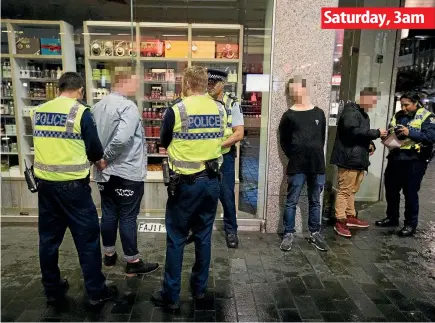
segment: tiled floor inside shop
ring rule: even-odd
[[[337,238],[329,226],[324,232],[331,250],[325,254],[316,250],[302,237],[298,238],[292,252],[284,253],[278,249],[280,240],[276,234],[240,233],[241,246],[238,250],[226,249],[223,233],[215,232],[213,236],[213,260],[210,272],[209,290],[204,301],[196,303],[189,296],[188,279],[194,256],[193,246],[186,247],[182,289],[182,307],[180,313],[169,313],[153,305],[149,299],[151,293],[161,285],[162,270],[141,278],[125,278],[121,264],[106,272],[109,283],[118,285],[121,292],[118,301],[106,304],[100,312],[87,312],[83,306],[83,283],[77,256],[69,233],[66,237],[61,249],[59,262],[63,275],[67,277],[71,286],[64,308],[47,308],[40,281],[37,231],[37,227],[2,227],[1,284],[1,321],[220,321],[435,321],[435,188],[429,184],[435,182],[435,161],[428,171],[421,193],[421,218],[419,231],[415,238],[399,238],[387,229],[371,228],[356,233],[352,239]],[[165,234],[144,233],[139,235],[140,249],[147,260],[160,262],[163,266],[165,258]],[[362,212],[360,216],[373,221],[383,215],[385,204],[379,203]]]

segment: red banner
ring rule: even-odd
[[[435,29],[435,8],[431,7],[419,8],[421,7],[403,8],[357,7],[359,8],[332,7],[334,8],[321,8],[321,28],[324,29]]]

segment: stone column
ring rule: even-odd
[[[281,117],[288,107],[285,95],[285,84],[293,75],[302,75],[311,85],[311,93],[312,103],[324,110],[328,120],[331,88],[330,84],[332,73],[335,30],[322,30],[320,26],[321,22],[321,7],[334,7],[338,6],[338,0],[306,0],[302,1],[290,0],[276,0],[275,17],[273,37],[273,46],[271,104],[268,129],[269,137],[268,147],[266,217],[266,232],[280,232],[282,228],[282,214],[285,201],[287,185],[286,172],[287,160],[280,147],[278,139],[278,128]],[[301,232],[303,227],[307,226],[308,203],[306,189],[302,193],[297,211],[296,226],[297,232]]]

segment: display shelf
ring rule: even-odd
[[[21,81],[25,81],[39,83],[53,83],[58,82],[58,79],[52,79],[36,78],[20,78]]]
[[[41,55],[23,54],[13,54],[12,57],[17,59],[36,60],[62,60],[63,56],[61,55]]]
[[[51,100],[47,98],[35,97],[24,97],[21,99],[25,100],[40,101],[46,101]]]
[[[209,63],[216,64],[220,63],[221,64],[239,64],[241,60],[237,59],[212,59],[202,58],[204,59],[198,58],[194,58],[196,59],[192,59],[192,62],[205,63]]]
[[[7,26],[8,38],[8,48],[11,70],[11,79],[13,90],[14,114],[17,133],[16,140],[18,151],[18,156],[17,160],[20,174],[23,174],[23,163],[25,159],[30,165],[34,158],[28,153],[33,145],[32,135],[28,135],[32,128],[31,120],[28,114],[29,109],[56,96],[56,85],[59,79],[51,77],[29,77],[28,74],[23,74],[23,70],[27,70],[31,73],[36,72],[41,73],[46,72],[69,71],[75,71],[76,67],[74,38],[72,26],[62,21],[16,20],[5,19],[1,21]],[[29,46],[18,46],[22,38],[28,38],[34,42],[28,42]],[[33,97],[36,92],[40,97]],[[46,51],[50,51],[48,56]]]
[[[135,57],[123,56],[89,56],[89,58],[88,59],[92,61],[99,61],[103,62],[112,61],[135,61],[136,59]]]
[[[1,100],[12,100],[15,98],[13,97],[1,97]]]
[[[1,117],[2,118],[8,118],[15,119],[15,115],[6,115],[2,114]]]
[[[1,155],[18,155],[18,152],[1,152]]]
[[[101,74],[105,68],[107,73],[115,67],[131,62],[140,78],[140,86],[135,98],[141,116],[167,108],[167,104],[180,95],[182,82],[178,77],[186,66],[198,65],[223,69],[230,68],[234,79],[227,83],[226,90],[235,92],[240,99],[243,87],[242,74],[242,59],[239,55],[243,54],[243,26],[232,24],[228,25],[175,23],[157,23],[147,22],[135,23],[104,21],[87,21],[83,23],[87,103],[93,105],[101,99],[93,99],[93,92],[105,89],[110,90],[112,78],[103,82],[95,80],[95,70],[100,69]],[[107,42],[111,46],[115,47],[118,39],[125,41],[125,48],[136,49],[137,56],[92,56],[96,53],[90,49],[95,43],[101,50],[101,55],[105,54],[104,50]],[[155,129],[160,126],[162,119],[144,117],[143,122],[145,133],[145,139],[153,145],[160,140]],[[148,158],[166,158],[167,154],[148,153]],[[150,99],[156,92],[162,96],[174,97],[174,99]],[[231,50],[225,52],[227,44],[231,44]],[[160,80],[152,80],[150,73],[157,73],[152,77]],[[238,166],[236,166],[236,179],[238,175]]]

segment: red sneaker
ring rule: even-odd
[[[364,221],[355,217],[348,217],[346,223],[347,227],[356,228],[365,228],[369,227],[369,223],[366,221]]]
[[[351,237],[352,235],[350,231],[346,225],[346,221],[337,221],[334,227],[334,229],[338,235],[345,237]]]

